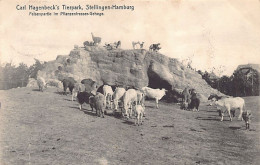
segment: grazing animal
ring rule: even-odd
[[[102,43],[101,42],[101,37],[96,37],[92,34],[94,33],[91,33],[92,37],[93,42],[94,40],[94,45]]]
[[[190,91],[189,93],[189,88],[187,87],[183,90],[182,95],[183,109],[187,110],[188,109],[188,105],[189,105],[191,101],[190,97],[191,99]]]
[[[95,95],[92,95],[94,94],[85,91],[83,92],[79,92],[77,95],[77,99],[79,103],[79,108],[81,111],[82,107],[82,106],[84,103],[89,104],[90,102],[90,97]],[[93,107],[91,107],[92,109],[93,112]]]
[[[117,110],[118,106],[118,102],[121,101],[122,101],[122,99],[126,91],[125,89],[121,87],[117,87],[114,92],[112,96],[114,104],[114,109]]]
[[[167,90],[164,89],[164,88],[160,90],[161,89],[155,89],[147,87],[143,87],[142,90],[147,97],[150,98],[155,99],[156,103],[156,107],[159,108],[158,103],[159,100],[161,100],[161,98],[165,95]]]
[[[192,93],[190,100],[191,100],[189,106],[188,104],[188,109],[193,110],[194,112],[195,107],[198,112],[199,110],[200,100],[197,96],[196,93]]]
[[[38,75],[37,80],[37,84],[39,88],[39,91],[43,92],[44,88],[46,89],[47,87],[47,85],[44,78],[43,77],[39,77]]]
[[[108,85],[104,85],[103,88],[103,93],[105,98],[104,99],[104,104],[106,108],[107,106],[107,101],[110,108],[111,106],[112,96],[114,92],[113,93],[112,87]]]
[[[137,105],[134,107],[135,117],[136,115],[135,126],[137,122],[138,126],[139,126],[140,122],[142,125],[143,120],[142,122],[142,119],[144,116],[145,107],[141,105]]]
[[[72,101],[74,101],[74,97],[76,97],[79,92],[81,92],[85,91],[85,86],[83,84],[79,83],[75,83],[74,86],[73,90],[72,91]]]
[[[231,120],[232,122],[231,109],[239,109],[240,111],[240,115],[238,116],[238,120],[239,119],[243,120],[242,117],[243,110],[245,106],[245,102],[243,98],[239,97],[230,98],[226,98],[224,97],[220,99],[217,99],[220,97],[209,97],[208,99],[214,100],[215,101],[215,105],[217,105],[221,110],[220,114],[221,112],[221,121],[223,121],[224,113],[226,110],[228,113],[230,118],[230,122]]]
[[[62,80],[64,90],[64,94],[67,95],[67,92],[66,91],[68,87],[69,89],[72,95],[72,93],[73,89],[76,82],[74,79],[75,78],[69,77]]]
[[[127,119],[128,118],[132,116],[133,104],[134,102],[136,105],[137,101],[137,93],[135,89],[129,89],[124,93],[123,100],[123,107],[125,111],[125,115]],[[130,112],[129,110],[130,108]]]
[[[149,51],[156,51],[156,52],[160,50],[162,48],[158,46],[161,44],[159,43],[157,44],[151,44],[149,48]]]
[[[96,112],[97,116],[101,117],[100,116],[104,118],[104,98],[105,98],[103,94],[98,92],[97,93],[94,97],[94,107],[96,110]]]
[[[242,113],[242,117],[245,122],[246,126],[246,129],[249,129],[250,127],[250,122],[251,112],[250,111],[246,111]]]

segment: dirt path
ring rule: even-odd
[[[0,91],[0,99],[2,106],[0,113],[0,145],[1,149],[0,156],[0,164],[6,164],[10,165],[19,164],[73,164],[77,165],[82,164],[164,164],[235,164],[259,164],[260,145],[259,122],[260,115],[259,110],[260,97],[251,97],[245,98],[247,109],[252,110],[254,116],[252,122],[250,131],[245,130],[245,124],[235,118],[233,122],[229,122],[227,117],[221,123],[215,108],[204,105],[200,106],[200,112],[193,112],[180,110],[178,105],[163,103],[159,104],[159,109],[155,109],[155,103],[152,101],[147,102],[146,113],[146,117],[142,126],[133,126],[134,120],[125,120],[106,115],[105,118],[98,118],[90,110],[89,105],[84,105],[82,111],[79,110],[77,102],[70,102],[70,95],[64,96],[57,93],[55,88],[50,88],[44,92],[39,92],[30,88],[21,88],[5,91]]]

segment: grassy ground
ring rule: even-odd
[[[71,164],[108,164],[112,165],[117,164],[178,164],[220,164],[236,165],[241,164],[259,164],[260,160],[260,135],[259,137],[260,123],[260,97],[245,97],[246,109],[252,110],[253,116],[250,130],[245,130],[245,123],[240,121],[236,118],[231,122],[227,120],[229,119],[226,115],[221,123],[216,108],[201,104],[199,112],[195,112],[180,110],[178,105],[159,102],[159,109],[155,109],[155,101],[148,101],[146,104],[146,117],[142,126],[134,126],[134,119],[126,120],[112,116],[105,116],[105,118],[96,117],[90,110],[89,105],[83,105],[83,110],[79,110],[77,102],[70,101],[71,96],[60,95],[55,88],[50,88],[43,92],[30,88],[21,88],[5,91],[0,91],[0,99],[2,106],[0,110],[0,165],[40,164]]]

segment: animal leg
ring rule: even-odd
[[[72,99],[70,100],[74,101],[74,92],[72,95]]]
[[[104,118],[104,111],[105,110],[101,109],[102,118]]]
[[[118,100],[114,100],[114,106],[115,110],[117,110],[118,102]]]
[[[231,114],[230,109],[227,109],[230,119],[230,121],[232,121],[232,117]]]
[[[143,117],[143,113],[141,113],[140,118],[141,121],[140,121],[142,126],[143,122],[142,124],[143,121],[142,119]]]
[[[240,118],[242,122],[243,120],[242,115],[243,111],[243,110],[244,109],[240,108],[240,113],[238,117],[239,120]]]
[[[79,107],[80,111],[82,108],[82,104],[80,104]]]
[[[62,94],[67,95],[67,91],[66,93],[67,87],[64,87],[64,93]]]
[[[158,103],[158,98],[156,98],[156,108],[158,109],[159,108]]]
[[[223,121],[224,113],[225,112],[221,112],[221,121]]]

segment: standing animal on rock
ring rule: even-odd
[[[250,127],[250,122],[251,112],[250,111],[246,111],[242,113],[242,117],[245,122],[246,126],[246,129],[249,129]]]
[[[156,52],[160,50],[162,48],[158,46],[161,44],[159,43],[157,44],[151,44],[149,48],[149,51],[156,51]]]
[[[244,120],[242,118],[243,109],[245,108],[245,102],[243,98],[239,97],[234,97],[226,98],[224,97],[220,99],[217,99],[220,97],[211,97],[211,96],[207,99],[210,100],[210,99],[213,100],[215,102],[215,106],[216,104],[219,110],[220,108],[221,117],[221,121],[223,121],[224,113],[226,111],[228,112],[230,119],[230,121],[232,121],[231,110],[234,109],[239,109],[240,111],[240,116],[239,114],[238,119]]]
[[[136,42],[133,41],[132,43],[133,49],[136,49],[136,47],[139,43],[140,46],[140,49],[142,49],[144,44],[144,42],[140,42],[142,43],[138,42],[140,41]]]
[[[140,48],[141,49],[143,49],[144,43],[144,42],[140,43],[139,42]]]
[[[164,88],[160,90],[161,89],[155,89],[147,87],[143,87],[142,90],[144,93],[146,97],[150,98],[155,99],[156,103],[156,108],[159,108],[158,103],[159,100],[161,100],[161,98],[165,95],[167,90],[164,89]]]
[[[92,41],[86,41],[83,43],[84,47],[89,46],[94,46],[94,42]]]
[[[93,42],[94,40],[94,45],[100,44],[101,42],[101,37],[96,37],[92,34],[94,33],[91,33],[92,37]]]
[[[37,84],[39,88],[39,91],[43,92],[44,88],[46,89],[47,87],[47,85],[44,78],[39,76],[37,78]]]
[[[119,41],[115,43],[115,47],[116,49],[121,48],[121,41]]]
[[[133,50],[134,49],[136,49],[136,45],[141,43],[139,41],[137,42],[132,41]]]
[[[69,77],[65,78],[62,80],[64,90],[64,94],[67,95],[67,91],[66,93],[67,88],[69,88],[71,95],[73,90],[73,89],[76,82],[74,79],[75,78]]]
[[[74,101],[74,97],[76,97],[79,92],[81,92],[85,91],[85,86],[83,84],[79,83],[75,83],[74,86],[73,90],[72,91],[72,101]]]
[[[118,106],[119,101],[122,101],[122,99],[126,91],[125,88],[119,87],[117,87],[114,92],[112,96],[114,105],[115,112],[116,110],[117,112]]]
[[[113,50],[114,48],[114,44],[109,43],[108,45],[106,42],[104,47],[108,50]]]

